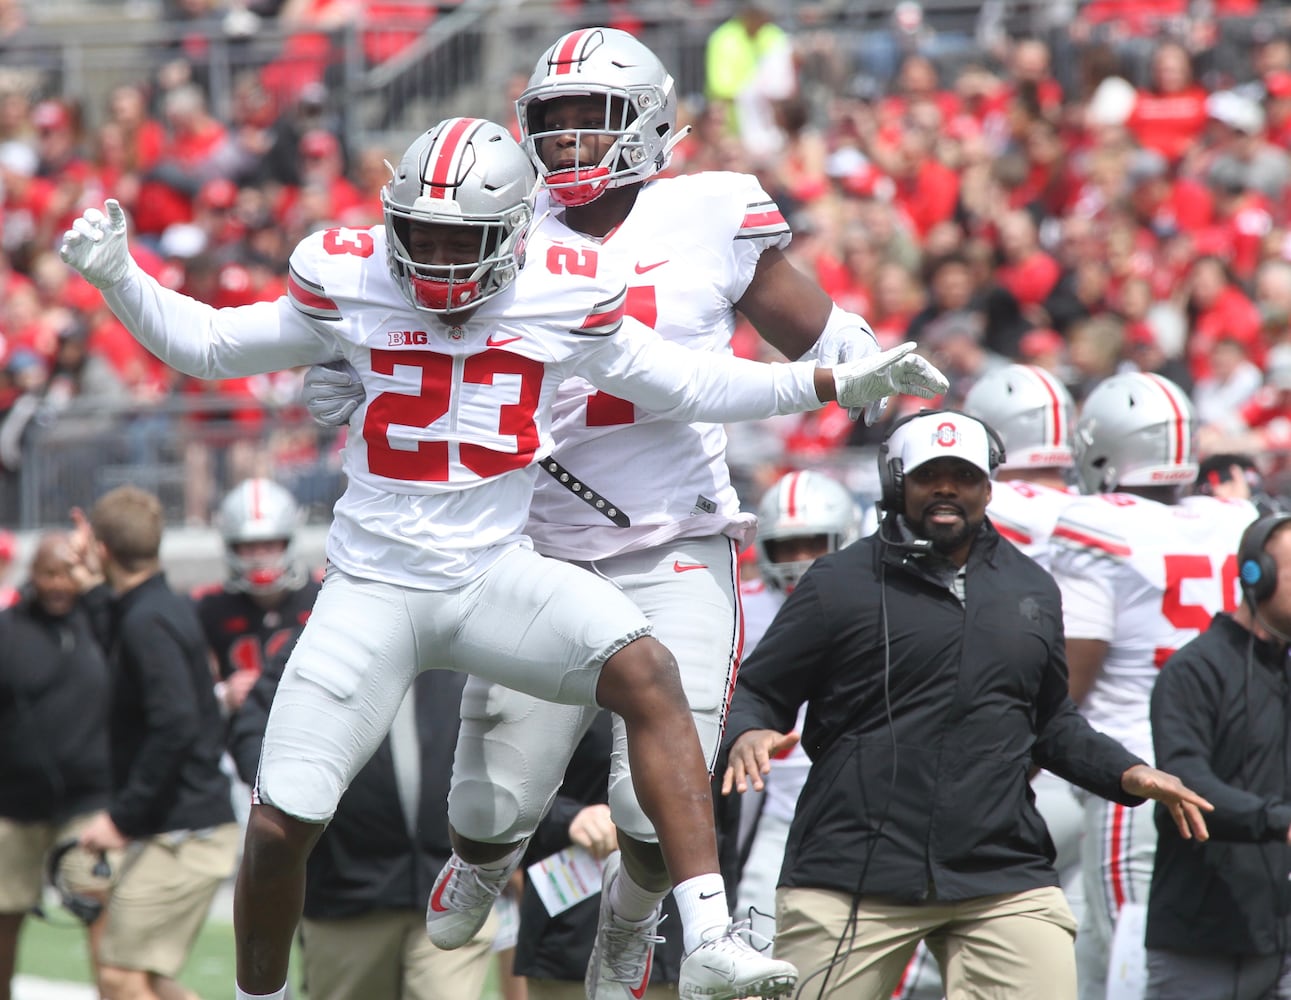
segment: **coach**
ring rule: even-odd
[[[1177,651],[1163,666],[1151,696],[1151,726],[1157,761],[1214,803],[1209,824],[1214,840],[1203,845],[1180,839],[1166,817],[1157,815],[1158,841],[1147,912],[1148,998],[1159,1000],[1251,1000],[1274,995],[1291,940],[1291,789],[1287,659],[1291,625],[1291,514],[1265,516],[1248,527],[1239,545],[1238,568],[1244,600],[1232,615],[1217,614],[1206,631]]]
[[[1068,1000],[1075,997],[1074,922],[1053,867],[1054,850],[1027,779],[1037,765],[1097,794],[1130,805],[1152,796],[1168,805],[1185,835],[1205,836],[1204,800],[1090,727],[1069,699],[1058,587],[1044,570],[1000,537],[986,517],[991,471],[1005,458],[999,438],[984,423],[956,411],[926,411],[896,423],[878,453],[886,518],[876,533],[817,561],[798,584],[741,672],[728,729],[733,744],[726,782],[740,791],[759,786],[770,756],[786,743],[800,704],[808,704],[802,742],[813,763],[792,824],[777,896],[776,955],[798,965],[802,997],[890,996],[918,942],[925,939],[939,963],[950,996],[1008,996],[1014,1000]]]

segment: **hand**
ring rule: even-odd
[[[1122,776],[1121,786],[1127,793],[1157,801],[1167,806],[1183,838],[1204,841],[1210,839],[1202,812],[1213,812],[1213,805],[1187,787],[1175,776],[1142,763],[1129,768]]]
[[[770,772],[770,762],[772,758],[790,750],[799,743],[801,737],[795,732],[784,734],[767,729],[745,731],[734,742],[728,755],[728,766],[723,776],[722,795],[730,794],[732,788],[741,794],[748,790],[750,778],[754,790],[763,791],[765,786],[762,777]]]
[[[618,849],[616,828],[610,817],[609,805],[598,804],[584,807],[570,823],[569,832],[571,842],[586,849],[597,859],[604,859]]]
[[[814,357],[822,367],[833,368],[878,353],[877,341],[871,329],[862,320],[861,324],[828,329],[822,334],[808,354]],[[848,410],[849,417],[853,420],[861,418],[861,409],[853,407]]]
[[[324,426],[336,426],[346,423],[359,405],[365,398],[365,392],[359,374],[347,361],[340,360],[310,367],[305,376],[302,391],[302,399],[315,422]]]
[[[231,713],[237,712],[243,705],[250,691],[258,679],[259,674],[250,670],[237,670],[225,681],[220,690],[221,699],[227,710]]]
[[[118,829],[106,811],[101,811],[93,815],[81,832],[79,839],[79,846],[89,852],[103,852],[124,849],[128,844],[128,840]]]
[[[106,203],[107,216],[95,208],[87,209],[64,234],[59,253],[65,262],[80,273],[92,284],[101,289],[108,288],[123,279],[135,265],[128,249],[125,213],[116,199],[108,199]]]
[[[105,581],[104,574],[98,552],[97,541],[88,519],[79,507],[73,507],[70,514],[74,529],[68,534],[69,544],[68,559],[72,576],[82,594]]]
[[[940,395],[948,389],[948,380],[928,361],[913,352],[917,346],[914,342],[907,342],[897,347],[856,361],[844,363],[832,370],[838,404],[850,408],[867,406],[893,394],[915,395],[926,399]]]

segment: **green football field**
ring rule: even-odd
[[[32,917],[24,922],[16,970],[20,976],[33,976],[48,980],[78,983],[90,983],[90,972],[84,936],[68,914],[60,912],[56,914],[57,926]],[[231,1000],[234,990],[234,941],[232,924],[211,919],[205,926],[180,980],[204,1000]],[[491,975],[481,1000],[500,1000]],[[299,961],[293,956],[292,983],[298,986]],[[20,992],[15,995],[15,1000],[22,1000]]]

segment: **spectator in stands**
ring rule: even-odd
[[[737,13],[712,31],[705,45],[706,91],[709,100],[724,103],[748,154],[756,159],[771,155],[781,148],[785,139],[777,124],[777,107],[796,93],[797,84],[791,38],[773,21],[773,12],[766,0],[744,0]]]
[[[1150,85],[1138,91],[1126,125],[1140,146],[1163,154],[1172,164],[1178,162],[1200,136],[1206,122],[1206,91],[1194,79],[1191,57],[1183,46],[1175,42],[1167,41],[1158,45],[1152,57]]]
[[[78,518],[73,547],[77,571],[94,611],[100,645],[106,651],[111,675],[109,730],[112,789],[107,808],[92,815],[80,833],[80,845],[90,851],[132,850],[131,861],[119,875],[109,899],[101,951],[100,989],[107,1000],[134,1000],[141,997],[193,997],[175,980],[186,962],[218,888],[235,870],[238,841],[227,778],[220,769],[223,733],[201,627],[189,602],[170,590],[159,563],[163,511],[157,497],[136,487],[123,485],[97,500],[87,520]]]
[[[1261,320],[1258,311],[1219,257],[1207,255],[1198,259],[1191,268],[1187,289],[1187,307],[1190,323],[1187,347],[1187,357],[1192,377],[1197,380],[1210,374],[1210,353],[1220,337],[1228,337],[1243,345],[1257,364],[1263,364],[1265,352],[1260,337]]]
[[[92,814],[107,804],[110,784],[107,725],[109,680],[107,666],[78,598],[69,539],[65,533],[53,532],[40,536],[30,568],[30,580],[17,604],[0,614],[0,1000],[9,1000],[20,928],[25,917],[40,901],[48,853],[55,847],[78,836]],[[91,874],[95,856],[77,851],[67,875],[78,892],[102,896],[107,886]],[[88,927],[91,964],[97,968],[102,922],[96,920]]]
[[[1209,356],[1209,373],[1197,381],[1191,393],[1196,407],[1198,420],[1203,424],[1222,423],[1244,406],[1263,384],[1263,375],[1260,369],[1251,362],[1247,348],[1239,340],[1229,337],[1222,337],[1214,344]]]
[[[924,270],[925,281],[930,293],[927,305],[912,317],[904,336],[921,342],[929,325],[943,315],[971,308],[977,295],[968,259],[961,253],[952,253],[928,262]]]
[[[449,768],[459,724],[459,707],[465,675],[446,671],[427,671],[414,681],[386,738],[350,784],[306,865],[304,913],[300,927],[304,978],[312,1000],[454,1000],[481,995],[492,958],[491,943],[498,925],[491,919],[464,947],[450,952],[437,949],[425,936],[425,904],[437,873],[451,853],[447,815]],[[300,626],[285,626],[229,730],[229,748],[243,782],[254,785],[269,710],[285,663],[300,633]]]

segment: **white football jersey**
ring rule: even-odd
[[[770,773],[764,777],[763,810],[787,822],[792,820],[801,790],[807,779],[812,763],[799,742],[787,754],[773,759]],[[785,599],[784,595],[766,586],[762,580],[742,581],[740,587],[741,603],[744,625],[744,650],[751,652],[768,628]],[[796,724],[797,731],[800,735],[805,721],[806,704],[800,707]]]
[[[1050,537],[1061,513],[1079,494],[1073,491],[1063,490],[1020,480],[992,482],[992,498],[987,508],[987,514],[999,533],[1045,569],[1049,569]]]
[[[1198,635],[1219,610],[1234,610],[1240,599],[1236,554],[1242,533],[1258,514],[1251,503],[1191,495],[1172,506],[1124,493],[1078,497],[1067,506],[1052,533],[1051,571],[1062,589],[1067,639],[1100,639],[1110,643],[1104,665],[1081,709],[1093,726],[1116,738],[1145,760],[1153,760],[1149,719],[1149,699],[1159,669],[1175,650]]]
[[[539,476],[528,529],[538,551],[558,558],[590,560],[661,544],[677,538],[728,534],[742,546],[750,542],[756,518],[741,511],[725,462],[726,434],[721,423],[682,424],[664,421],[579,379],[560,388],[554,409],[554,460],[615,504],[623,516],[616,524],[546,475]],[[589,238],[567,228],[556,210],[542,218],[529,243],[530,261],[568,246],[580,266],[592,267],[588,255],[594,252],[596,273],[627,283],[626,311],[665,338],[698,352],[730,354],[735,320],[734,304],[745,294],[763,249],[788,245],[791,233],[778,208],[753,176],[738,173],[712,172],[649,181],[642,187],[628,219],[588,251]]]
[[[303,240],[291,257],[288,295],[273,303],[219,310],[163,288],[140,271],[106,292],[107,301],[140,341],[167,363],[198,378],[226,378],[343,358],[356,368],[366,397],[352,417],[343,460],[348,487],[336,505],[326,553],[346,573],[420,589],[443,590],[467,583],[514,546],[530,544],[523,534],[539,460],[551,447],[551,405],[562,382],[575,375],[677,421],[751,419],[818,406],[811,363],[764,365],[669,344],[626,316],[622,282],[587,265],[595,248],[557,247],[532,255],[514,283],[456,327],[409,307],[388,271],[384,227],[320,231]],[[643,457],[619,451],[623,470],[643,463]],[[582,484],[570,483],[566,494],[581,504]]]

